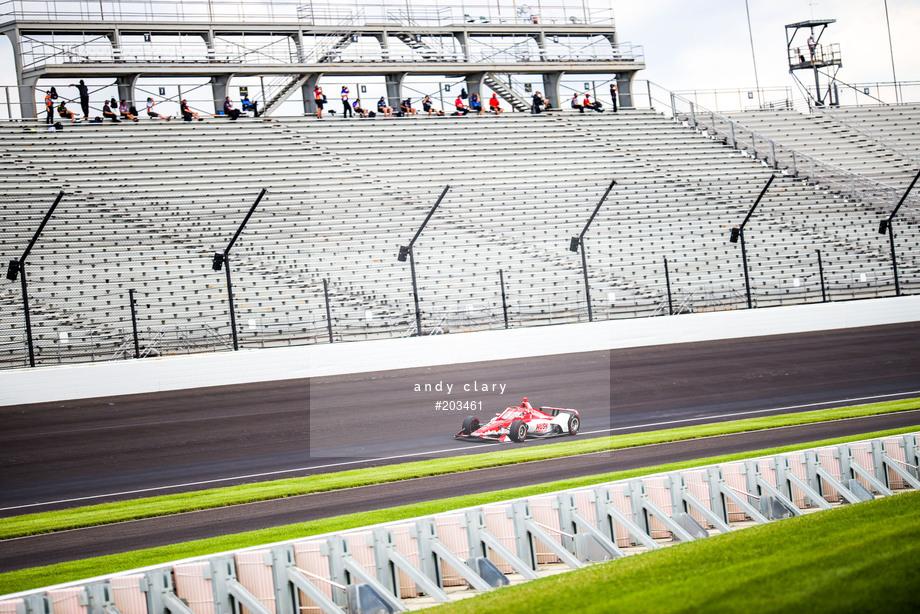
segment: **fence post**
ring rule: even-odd
[[[822,302],[827,302],[826,292],[825,287],[825,283],[822,259],[820,250],[817,250],[817,254],[820,280],[822,296]]]
[[[670,95],[671,108],[672,112],[672,119],[676,120],[677,116],[675,97],[673,91]]]
[[[664,259],[664,267],[666,279],[666,285],[668,297],[669,315],[673,315],[672,295],[669,275],[668,262],[666,256]]]
[[[504,319],[504,324],[505,330],[509,328],[507,307],[505,287],[503,276],[503,270],[500,269],[499,272],[501,292],[502,303]]]
[[[730,132],[730,143],[732,148],[736,150],[735,129],[735,123],[733,122],[729,122]]]
[[[326,312],[328,336],[330,344],[334,343],[333,342],[333,332],[332,325],[330,304],[328,288],[328,280],[324,277],[323,282]]]
[[[135,304],[134,291],[133,289],[129,289],[129,298],[131,315],[134,347],[134,358],[139,359],[139,344]]]
[[[697,128],[697,123],[695,111],[695,106],[693,102],[690,102],[689,105],[690,105],[691,121],[692,127]]]

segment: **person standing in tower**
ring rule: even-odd
[[[610,93],[612,101],[612,108],[614,113],[616,113],[618,109],[618,90],[615,78],[610,84]]]

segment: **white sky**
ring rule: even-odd
[[[622,41],[643,45],[648,69],[637,75],[672,90],[729,88],[750,89],[755,83],[744,0],[611,0]],[[793,86],[786,62],[785,24],[816,18],[838,20],[826,32],[821,42],[839,42],[843,61],[838,79],[848,83],[890,82],[892,78],[884,0],[749,0],[759,82],[762,87]],[[920,80],[920,36],[916,33],[920,20],[920,0],[888,0],[896,73],[899,81]],[[15,79],[10,46],[5,36],[0,36],[0,85],[14,85]],[[594,0],[600,6],[608,7],[608,0]]]
[[[636,77],[649,80],[671,90],[734,88],[750,89],[756,84],[744,0],[612,0],[620,39],[644,46],[647,68]],[[893,81],[884,0],[748,0],[760,87],[790,86],[794,83],[787,70],[785,25],[813,19],[836,19],[823,36],[821,43],[839,43],[843,66],[836,77],[847,84]],[[887,0],[897,81],[920,80],[920,0]],[[806,35],[796,42],[805,43]]]

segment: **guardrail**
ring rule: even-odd
[[[706,109],[683,97],[648,81],[649,96],[652,107],[656,103],[665,105],[674,120],[687,122],[690,126],[724,142],[733,148],[745,152],[775,169],[784,171],[796,177],[804,177],[850,200],[875,207],[881,212],[888,212],[901,195],[903,188],[892,186],[827,163],[815,157],[783,145],[719,113]],[[911,194],[905,202],[905,208],[920,209],[920,194]],[[653,94],[653,88],[660,90],[667,98],[663,99]]]
[[[0,612],[12,614],[103,614],[115,611],[127,614],[194,614],[235,611],[242,605],[254,614],[326,613],[381,611],[400,612],[454,600],[472,591],[482,591],[596,563],[821,510],[920,488],[920,433],[907,434],[676,471],[508,501],[192,559],[10,595],[0,599]]]

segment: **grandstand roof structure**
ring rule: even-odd
[[[12,41],[18,83],[26,88],[23,117],[34,116],[37,84],[47,78],[114,78],[118,83],[120,97],[133,101],[133,85],[140,76],[210,77],[216,109],[227,94],[227,85],[235,75],[280,77],[262,104],[269,113],[300,87],[308,95],[321,75],[385,75],[391,104],[401,100],[401,83],[408,75],[466,76],[470,93],[478,92],[485,77],[500,82],[502,74],[543,74],[543,90],[552,106],[559,106],[558,83],[563,74],[616,74],[623,106],[631,106],[630,84],[636,72],[645,67],[642,47],[620,42],[611,12],[588,12],[584,3],[562,0],[530,7],[515,3],[463,4],[440,7],[437,2],[420,7],[384,0],[372,3],[330,4],[276,1],[205,0],[84,3],[60,0],[41,3],[11,1],[0,4],[0,31]],[[521,93],[496,92],[511,103],[520,103]],[[313,112],[312,96],[304,95],[304,113]]]

